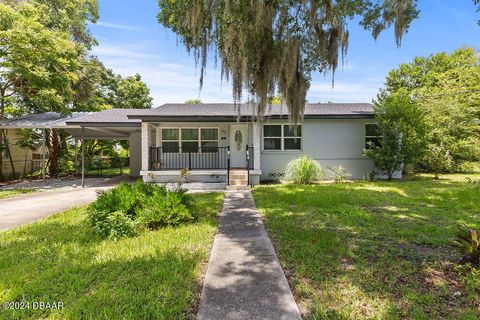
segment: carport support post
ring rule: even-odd
[[[74,142],[75,153],[74,166],[74,173],[77,174],[78,172],[78,139],[79,138],[75,137]]]
[[[82,169],[81,175],[83,176],[81,177],[82,183],[82,189],[85,185],[85,136],[84,138],[85,129],[86,128],[82,127],[82,135],[81,139],[82,147],[82,156],[81,161]]]
[[[44,127],[42,130],[42,179],[45,180],[46,176],[46,171],[45,154],[46,136],[46,131]]]

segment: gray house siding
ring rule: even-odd
[[[262,144],[261,160],[262,180],[275,180],[280,178],[289,162],[305,154],[310,156],[319,162],[324,169],[327,177],[331,177],[331,172],[328,167],[341,165],[352,174],[352,178],[357,179],[361,179],[368,176],[374,169],[374,165],[372,160],[362,155],[365,144],[365,123],[372,123],[373,120],[363,119],[356,119],[334,120],[305,120],[302,126],[302,149],[298,151],[267,151],[263,150],[263,129],[262,131]],[[283,121],[269,121],[267,124],[287,123]]]

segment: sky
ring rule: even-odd
[[[139,73],[150,89],[154,107],[167,103],[182,103],[186,100],[200,98],[203,103],[214,102],[232,102],[231,87],[229,83],[222,82],[220,76],[220,67],[215,68],[213,61],[208,64],[203,90],[199,91],[199,69],[195,67],[194,59],[177,40],[176,35],[159,24],[156,19],[159,8],[156,0],[99,0],[100,20],[89,28],[100,44],[91,51],[107,66],[123,76],[127,76]],[[346,66],[338,68],[335,77],[335,86],[331,86],[332,74],[313,73],[311,87],[307,95],[308,102],[371,102],[383,85],[386,75],[400,64],[410,62],[415,56],[426,56],[440,52],[450,52],[458,48],[466,46],[480,49],[480,28],[477,24],[480,16],[471,0],[419,0],[420,17],[412,23],[399,48],[395,44],[393,28],[384,31],[375,42],[370,33],[364,30],[353,21],[348,24],[350,35]]]

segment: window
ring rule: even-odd
[[[201,152],[205,153],[208,152],[218,152],[218,128],[202,128],[200,129],[201,145]]]
[[[302,126],[298,125],[296,129],[297,131],[295,136],[295,127],[288,125],[284,124],[282,125],[264,125],[263,140],[264,138],[263,149],[266,150],[301,150]]]
[[[218,128],[162,128],[162,148],[163,152],[171,152],[176,153],[181,152],[185,153],[210,152],[218,152]]]
[[[198,143],[199,139],[198,130],[197,128],[182,128],[181,131],[181,150],[186,153],[191,152],[197,153],[199,151],[198,148]]]
[[[162,151],[165,152],[171,152],[178,153],[180,145],[179,140],[179,129],[162,129]]]
[[[381,138],[382,138],[379,132],[378,125],[376,124],[366,124],[365,127],[365,133],[366,131],[365,140],[365,148],[368,149],[373,149],[380,146],[381,142]]]

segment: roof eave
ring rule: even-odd
[[[128,122],[124,121],[126,122],[66,122],[67,125],[75,125],[79,127],[139,127],[141,126],[141,122]]]
[[[206,121],[215,122],[238,121],[243,122],[252,120],[252,116],[240,116],[239,118],[235,116],[169,116],[147,115],[135,115],[133,116],[128,116],[129,119],[140,119],[141,121],[148,122],[158,121],[159,122],[179,122],[183,121],[196,122],[201,122]],[[374,117],[373,113],[367,113],[363,114],[342,114],[320,115],[304,115],[304,119],[373,119]],[[268,119],[288,119],[288,115],[266,115],[265,118]]]

